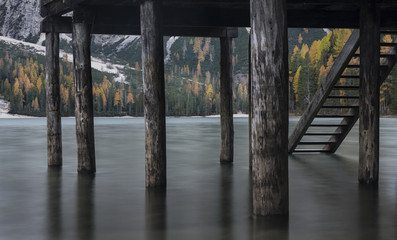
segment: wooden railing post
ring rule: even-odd
[[[78,153],[78,172],[83,173],[96,173],[95,152],[93,102],[92,84],[91,61],[91,53],[90,49],[91,41],[91,33],[92,19],[89,13],[82,9],[75,9],[73,16],[73,44],[75,92],[75,96],[76,104],[75,108],[76,120],[76,133]]]

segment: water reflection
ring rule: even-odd
[[[253,230],[252,239],[260,239],[283,240],[288,240],[289,238],[289,220],[288,216],[282,216],[278,217],[254,217],[252,220],[252,228]]]
[[[232,192],[233,188],[233,165],[229,164],[221,164],[220,167],[220,221],[221,233],[222,239],[228,239],[233,240],[233,231],[230,230],[232,226],[233,220],[233,196]]]
[[[359,229],[361,229],[358,239],[365,240],[380,239],[379,232],[379,203],[378,186],[368,186],[359,184],[359,195],[358,199],[359,213]]]
[[[48,239],[59,239],[62,234],[62,221],[61,196],[62,180],[61,182],[62,172],[62,168],[48,168],[47,175],[47,219]]]
[[[251,216],[250,221],[249,227],[250,229],[249,234],[249,238],[254,240],[259,239],[284,240],[289,240],[289,216],[271,217],[263,217]],[[249,174],[249,183],[248,187],[249,191],[248,192],[249,212],[252,213],[253,209],[253,200],[252,177],[252,172],[250,169]]]
[[[382,141],[379,190],[362,188],[357,181],[358,156],[357,152],[358,138],[357,131],[353,131],[337,154],[292,155],[289,162],[290,196],[290,219],[256,218],[252,216],[252,201],[251,178],[247,162],[248,151],[246,122],[235,123],[236,152],[234,166],[219,165],[219,119],[181,119],[167,119],[167,124],[178,131],[168,135],[167,147],[169,151],[168,180],[167,192],[156,190],[145,191],[144,180],[144,145],[143,120],[127,119],[101,119],[97,121],[98,165],[102,166],[94,177],[77,175],[75,161],[75,119],[65,119],[63,127],[65,154],[63,170],[49,169],[42,163],[46,156],[45,137],[42,144],[37,144],[37,125],[45,136],[45,120],[9,120],[6,124],[1,118],[2,134],[0,142],[0,239],[149,239],[187,239],[191,240],[222,239],[292,239],[319,239],[324,240],[333,239],[397,239],[397,174],[397,148],[393,147],[397,138],[397,119],[386,119],[388,139]],[[23,140],[15,139],[15,133],[20,131],[21,125],[28,126],[24,131]],[[31,149],[40,149],[32,155]]]
[[[94,239],[95,223],[94,218],[95,214],[94,209],[94,202],[93,198],[94,194],[95,179],[95,175],[87,174],[78,174],[77,179],[77,231],[78,239],[85,240]]]
[[[146,215],[146,228],[145,226],[146,234],[146,240],[163,240],[167,239],[166,234],[167,223],[166,220],[166,190],[161,188],[157,189],[155,188],[153,189],[146,189],[145,199],[146,201],[145,205]]]

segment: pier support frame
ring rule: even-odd
[[[220,40],[221,53],[220,68],[220,110],[221,132],[221,144],[220,163],[233,163],[234,149],[234,137],[233,114],[233,81],[232,48],[232,38],[228,37],[221,37]]]
[[[48,166],[53,167],[58,167],[62,166],[62,135],[60,99],[59,56],[59,33],[54,32],[56,27],[52,26],[52,31],[46,33],[46,105],[47,127],[47,154]]]
[[[257,216],[282,215],[287,215],[289,211],[288,179],[288,66],[287,21],[286,0],[251,0],[251,24],[252,28],[251,43],[252,97],[252,143],[253,165],[252,173],[253,177],[253,214]]]
[[[76,104],[75,108],[76,122],[76,133],[78,153],[78,172],[83,173],[96,173],[96,168],[95,158],[94,125],[93,102],[92,84],[91,61],[91,53],[90,49],[91,41],[91,34],[92,18],[89,12],[83,9],[76,9],[73,14],[73,44],[75,92],[75,98]]]
[[[145,136],[146,187],[166,187],[166,138],[165,103],[164,60],[163,45],[161,1],[155,0],[145,0],[141,2],[140,9],[141,38],[142,46],[142,61],[143,71],[144,93]]]
[[[366,0],[361,4],[360,25],[360,82],[359,133],[359,170],[358,179],[360,183],[369,184],[378,184],[379,160],[379,101],[380,55],[380,11],[376,1],[370,0]]]

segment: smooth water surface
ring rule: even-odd
[[[97,171],[96,177],[80,176],[76,173],[77,166],[74,118],[63,119],[63,169],[47,169],[46,154],[46,119],[0,119],[0,239],[190,239],[361,239],[397,239],[397,118],[381,119],[380,183],[378,189],[360,188],[357,182],[358,146],[357,125],[335,155],[322,154],[296,155],[290,157],[289,166],[290,192],[290,219],[266,218],[253,218],[251,214],[251,199],[248,163],[248,120],[244,118],[235,118],[235,163],[231,166],[219,164],[220,131],[218,118],[167,118],[167,191],[146,191],[144,183],[144,119],[95,118],[95,128]],[[291,129],[298,119],[291,119]]]

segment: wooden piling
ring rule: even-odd
[[[249,64],[248,62],[249,67],[248,74],[248,115],[249,135],[249,169],[252,170],[252,163],[253,159],[252,150],[252,94],[251,89],[252,85],[251,66],[251,42],[252,32],[250,29],[249,36],[249,43],[248,54],[248,58]]]
[[[358,178],[360,183],[369,184],[378,184],[379,160],[379,101],[380,55],[380,10],[375,1],[367,0],[361,5],[360,22],[360,87],[359,128],[359,171]]]
[[[54,167],[58,167],[62,166],[62,132],[61,121],[60,100],[59,65],[59,33],[56,33],[53,25],[53,31],[46,33],[46,105],[47,127],[47,154],[48,166]]]
[[[163,39],[162,30],[162,20],[161,1],[153,0],[145,0],[141,2],[140,9],[141,38],[142,48],[142,61],[143,71],[144,93],[145,139],[146,183],[146,187],[166,187],[166,136],[165,113],[165,97],[164,66]]]
[[[93,102],[91,65],[91,53],[90,49],[91,39],[91,17],[88,11],[81,9],[74,10],[73,19],[73,49],[74,61],[75,98],[76,132],[78,155],[78,172],[83,173],[95,173],[96,169],[95,156],[94,127]]]
[[[251,9],[251,24],[252,28],[251,43],[252,93],[252,131],[253,177],[253,213],[258,216],[279,215],[287,215],[289,210],[288,189],[288,74],[288,55],[286,11],[286,0],[252,0],[250,5]]]
[[[233,112],[233,93],[232,56],[232,38],[228,37],[221,37],[220,40],[221,51],[220,70],[220,110],[221,132],[221,144],[220,163],[233,163],[234,139]]]

